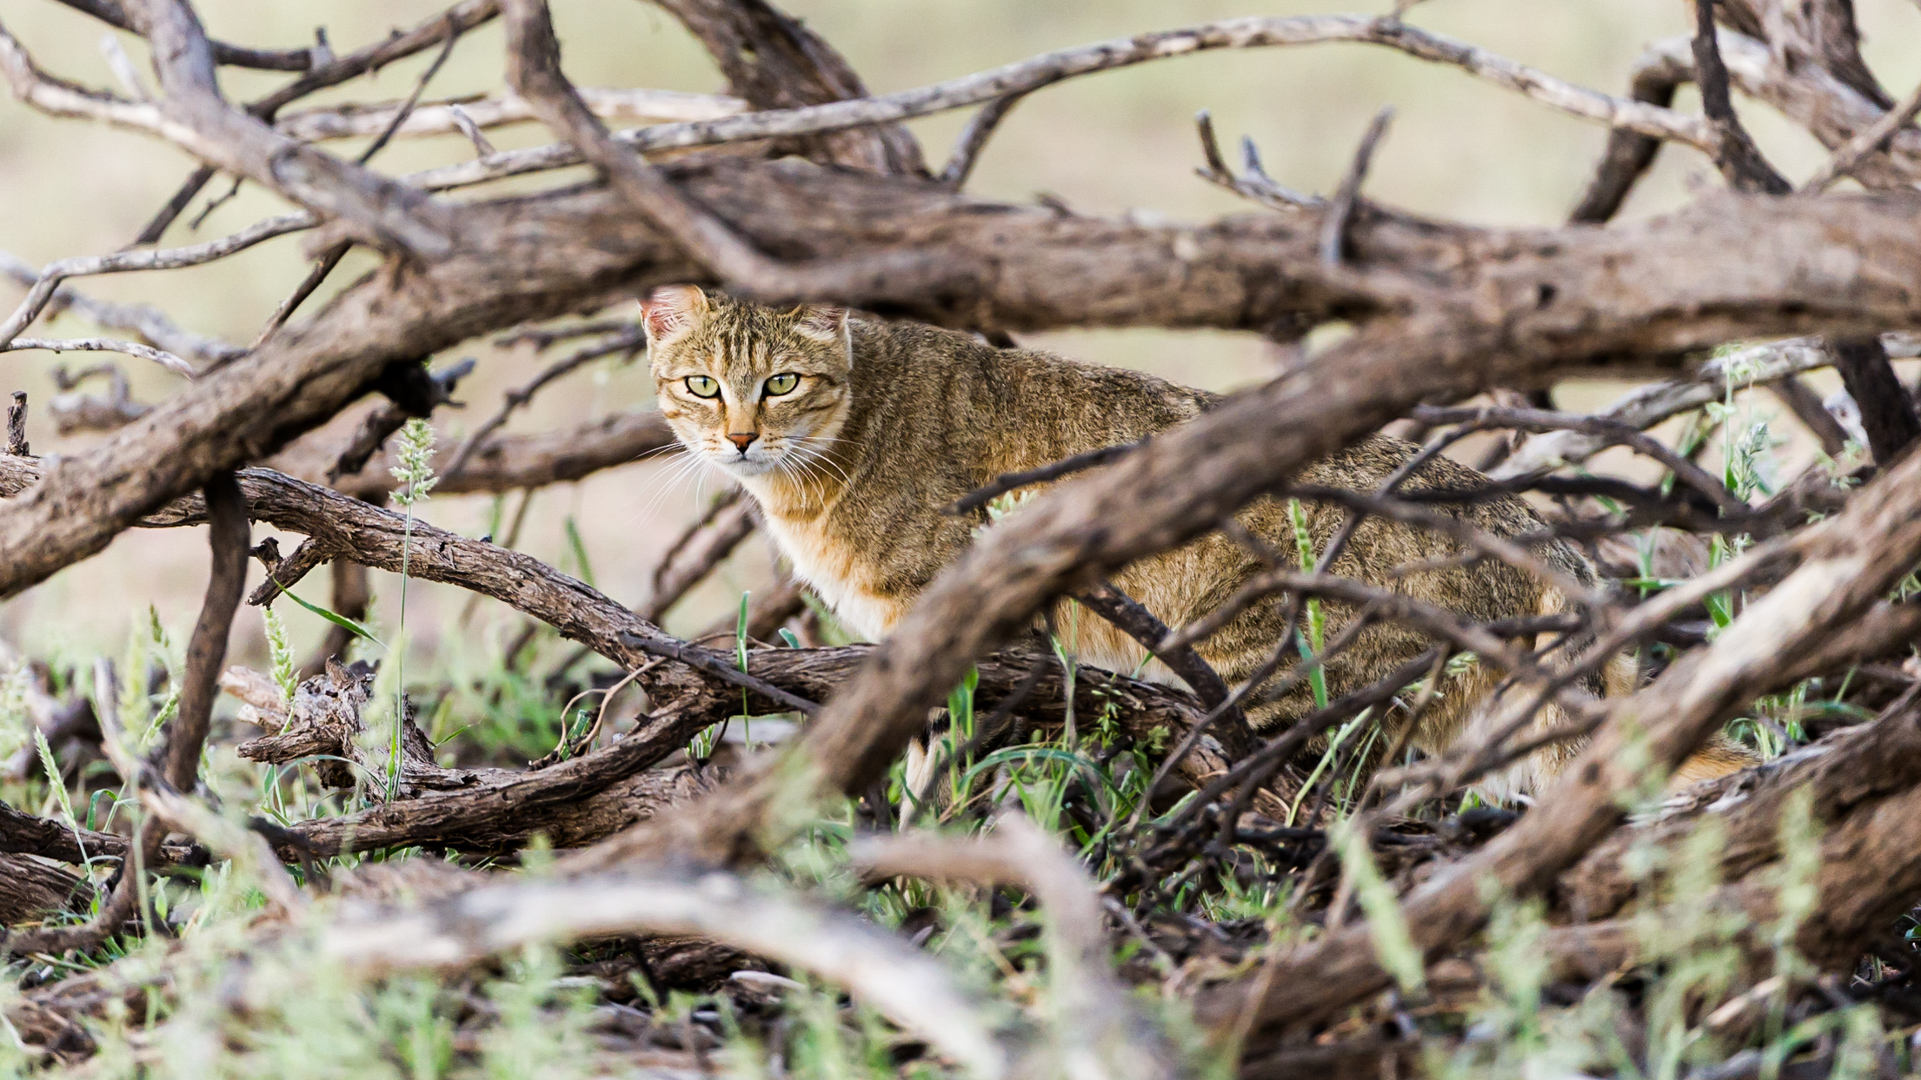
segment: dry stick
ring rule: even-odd
[[[231,359],[244,352],[239,347],[180,327],[159,309],[143,304],[121,304],[102,301],[62,286],[54,291],[47,306],[53,313],[69,310],[102,327],[133,332],[152,345],[176,355],[209,363]],[[0,271],[24,287],[32,288],[42,275],[39,270],[11,253],[0,251]]]
[[[960,516],[987,505],[1004,495],[1021,488],[1047,482],[1113,462],[1150,442],[1150,435],[1134,442],[1087,451],[1035,469],[999,475],[992,483],[965,496],[942,509],[943,514]]]
[[[646,345],[644,332],[629,324],[623,331],[608,339],[583,348],[555,362],[526,384],[507,393],[499,410],[480,425],[461,444],[444,472],[459,473],[467,464],[484,440],[504,425],[514,411],[527,405],[540,390],[553,381],[600,357],[624,351],[630,354]]]
[[[17,390],[12,392],[12,400],[7,410],[5,453],[14,456],[24,456],[31,453],[25,430],[28,407],[27,393]]]
[[[50,339],[16,337],[0,347],[0,351],[43,350],[56,352],[77,351],[102,351],[119,353],[154,362],[179,375],[190,378],[196,374],[193,366],[179,356],[144,344],[102,338]]]
[[[1392,106],[1384,106],[1375,115],[1361,141],[1322,222],[1320,235],[1319,252],[1322,263],[1331,267],[1340,265],[1344,256],[1349,225],[1360,197],[1360,191],[1376,148],[1385,134],[1394,114]]]
[[[1107,41],[1054,52],[925,87],[875,97],[691,123],[657,125],[619,132],[611,138],[618,144],[641,153],[819,133],[892,122],[983,103],[1014,93],[1027,93],[1075,76],[1213,49],[1360,42],[1396,49],[1422,60],[1454,66],[1571,115],[1684,143],[1710,153],[1716,144],[1713,128],[1697,117],[1579,87],[1466,42],[1384,19],[1339,14],[1331,16],[1241,18]],[[575,146],[558,144],[508,152],[419,174],[416,183],[433,188],[465,186],[514,175],[569,166],[585,160]]]
[[[310,70],[318,58],[316,50],[309,48],[302,49],[270,50],[239,46],[214,40],[211,44],[216,64],[263,70],[303,72]],[[57,0],[62,4],[83,12],[122,30],[139,33],[139,28],[118,0]]]
[[[1921,417],[1917,417],[1913,399],[1892,368],[1887,351],[1878,337],[1836,337],[1830,344],[1835,360],[1834,365],[1848,392],[1859,408],[1861,423],[1876,465],[1885,466],[1893,461],[1921,435]]]
[[[969,121],[958,141],[949,160],[936,179],[941,183],[957,190],[964,186],[980,155],[1000,124],[1026,94],[1019,91],[996,98],[981,107]]]
[[[198,19],[184,0],[139,0],[164,95],[157,104],[138,107],[149,111],[155,131],[208,164],[252,180],[311,211],[334,220],[355,239],[428,261],[450,256],[460,239],[459,214],[453,207],[435,201],[416,189],[281,137],[255,115],[231,106],[221,95],[212,56]],[[122,107],[116,112],[131,119],[131,111]]]
[[[954,267],[912,251],[891,251],[863,259],[788,266],[766,256],[726,224],[687,198],[665,175],[638,154],[617,144],[560,70],[558,46],[544,0],[502,0],[508,31],[508,78],[515,91],[528,100],[542,121],[577,147],[581,155],[604,174],[613,189],[699,263],[749,297],[768,300],[864,292],[883,287],[900,296],[933,290],[952,281]]]
[[[202,264],[239,252],[269,239],[315,226],[319,219],[311,213],[302,212],[266,219],[228,236],[200,244],[157,251],[121,251],[109,255],[74,257],[53,262],[44,267],[26,296],[4,323],[0,323],[0,342],[11,342],[54,300],[60,283],[70,277],[136,271],[172,269]]]
[[[1016,812],[997,817],[992,834],[963,841],[920,832],[863,841],[851,851],[852,862],[870,877],[914,876],[939,881],[963,881],[986,885],[1017,884],[1033,894],[1044,916],[1050,992],[1055,1013],[1049,1049],[1038,1054],[1025,1071],[1034,1075],[1097,1076],[1134,1080],[1180,1075],[1176,1053],[1145,1019],[1113,973],[1100,894],[1082,865],[1059,846],[1059,840]]]
[[[738,669],[733,661],[669,636],[594,589],[526,555],[414,521],[407,569],[415,578],[458,585],[488,595],[555,627],[565,636],[590,647],[630,671],[646,656],[664,656],[732,685],[760,694],[782,708],[813,714],[820,706]],[[402,538],[408,528],[404,516],[270,470],[248,469],[238,472],[250,514],[279,528],[302,532],[322,544],[333,544],[362,565],[398,573],[402,565]],[[165,528],[198,523],[205,512],[191,500],[180,500],[143,523]]]
[[[1820,396],[1798,377],[1788,376],[1771,385],[1769,389],[1817,439],[1823,451],[1831,457],[1838,458],[1843,454],[1850,436],[1833,414],[1829,412]]]
[[[280,108],[304,96],[344,82],[435,45],[450,33],[461,33],[487,22],[497,14],[497,0],[464,0],[447,11],[405,33],[399,34],[313,69],[283,88],[247,106],[247,111],[264,122],[271,122]],[[217,171],[206,165],[196,169],[136,238],[134,246],[154,244]]]
[[[1107,581],[1095,587],[1075,593],[1075,599],[1134,639],[1183,680],[1210,710],[1209,715],[1216,737],[1231,758],[1237,759],[1251,753],[1258,742],[1239,704],[1230,700],[1230,688],[1210,664],[1187,644],[1170,644],[1173,635],[1167,626],[1146,607]]]
[[[938,961],[869,923],[727,875],[706,874],[692,880],[655,868],[644,874],[568,881],[528,881],[473,889],[446,900],[338,920],[323,930],[317,947],[328,958],[369,974],[472,963],[528,945],[642,933],[697,935],[744,949],[846,986],[855,997],[982,1080],[999,1080],[1007,1071],[1007,1053],[993,1035],[978,1001],[960,989]]]
[[[191,792],[197,783],[201,752],[206,738],[233,619],[245,589],[250,532],[247,499],[234,472],[219,472],[208,482],[204,494],[212,561],[204,604],[191,636],[177,713],[167,726],[164,746],[158,757],[161,775],[176,791]]]
[[[1738,515],[1750,509],[1702,467],[1646,434],[1637,427],[1600,417],[1561,413],[1547,410],[1486,407],[1449,409],[1422,405],[1411,412],[1412,417],[1430,424],[1465,424],[1503,427],[1532,432],[1570,430],[1593,436],[1607,443],[1626,446],[1658,462],[1674,473],[1677,478],[1706,497],[1725,512]]]
[[[1818,338],[1798,338],[1743,349],[1710,359],[1693,370],[1688,377],[1646,386],[1624,395],[1595,416],[1643,430],[1676,415],[1721,399],[1729,387],[1738,390],[1830,365],[1834,359]],[[1571,431],[1535,436],[1488,474],[1496,480],[1526,475],[1555,464],[1576,464],[1607,446],[1603,440]],[[1912,334],[1890,334],[1881,339],[1891,355],[1907,357],[1917,355],[1917,342]]]
[[[581,87],[579,93],[600,118],[677,122],[714,119],[749,112],[749,104],[737,97],[656,89],[617,87]],[[499,94],[422,103],[395,128],[392,138],[404,138],[462,134],[470,139],[481,130],[537,120],[529,105],[516,95]],[[391,126],[400,106],[398,102],[321,107],[289,113],[275,118],[276,130],[305,143],[376,135]],[[494,153],[490,146],[483,154]]]
[[[296,290],[281,303],[257,335],[250,348],[255,348],[280,329],[291,316],[323,283],[344,258],[352,246],[351,241],[341,241],[331,246],[320,256]],[[411,113],[428,85],[450,56],[460,37],[459,27],[450,15],[447,19],[447,30],[442,47],[429,66],[417,81],[412,92],[395,113],[391,121],[355,159],[355,165],[364,166],[388,144],[395,132]]]
[[[1665,140],[1626,128],[1616,128],[1610,131],[1605,149],[1576,207],[1569,213],[1568,224],[1604,224],[1614,217],[1636,184],[1652,165]],[[1670,108],[1679,86],[1693,79],[1693,73],[1667,62],[1667,57],[1658,53],[1638,59],[1630,76],[1628,99],[1663,108]]]
[[[1767,163],[1740,122],[1732,107],[1727,67],[1719,51],[1714,20],[1714,0],[1694,0],[1696,28],[1692,46],[1703,109],[1715,138],[1711,151],[1717,166],[1734,191],[1785,196],[1793,190],[1791,185]]]
[[[1204,165],[1196,167],[1196,174],[1208,181],[1260,204],[1285,212],[1319,208],[1327,204],[1320,197],[1293,191],[1275,182],[1262,168],[1257,147],[1251,138],[1244,137],[1242,143],[1244,173],[1237,175],[1227,166],[1218,144],[1210,112],[1203,109],[1196,114],[1197,133],[1203,150]]]
[[[1798,189],[1797,194],[1820,194],[1841,177],[1850,174],[1867,156],[1883,151],[1895,134],[1921,114],[1921,83],[1917,85],[1899,104],[1836,151],[1825,164]]]

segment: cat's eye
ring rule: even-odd
[[[709,376],[701,375],[695,375],[685,378],[685,385],[689,392],[699,398],[710,399],[718,396],[720,389],[717,380]]]
[[[798,386],[799,376],[792,373],[780,373],[772,376],[765,382],[765,395],[769,397],[780,396],[791,392]]]

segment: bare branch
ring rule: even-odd
[[[265,50],[238,46],[214,40],[211,45],[216,64],[264,70],[301,72],[309,70],[315,63],[315,50],[309,48],[278,50]],[[129,17],[119,0],[58,0],[67,6],[86,13],[121,30],[138,32],[133,20]]]
[[[1703,110],[1715,132],[1714,160],[1733,190],[1774,195],[1788,194],[1793,188],[1764,159],[1734,112],[1731,102],[1728,70],[1720,55],[1714,19],[1714,0],[1694,0],[1696,28],[1692,46]]]
[[[430,905],[344,919],[323,931],[319,948],[326,956],[371,973],[466,964],[529,944],[638,933],[689,934],[714,939],[793,966],[847,987],[858,999],[982,1077],[999,1078],[1007,1069],[1006,1053],[990,1033],[975,1002],[960,991],[936,961],[898,939],[850,916],[825,911],[728,875],[710,873],[692,881],[654,872],[599,879],[532,881],[478,888]]]
[[[581,87],[578,91],[589,109],[603,120],[647,121],[652,123],[702,121],[738,115],[749,110],[747,102],[735,97],[653,89]],[[401,120],[391,137],[408,138],[468,134],[468,125],[481,130],[539,120],[530,106],[518,95],[502,94],[420,104]],[[393,126],[402,106],[392,102],[366,105],[351,104],[303,110],[282,115],[275,122],[275,129],[288,137],[309,143],[337,139],[375,136]]]
[[[196,374],[193,366],[183,359],[168,352],[138,343],[99,338],[61,339],[15,338],[0,347],[0,351],[41,350],[57,352],[80,351],[103,351],[121,353],[157,363],[178,375],[191,379]]]
[[[1235,19],[1068,49],[922,88],[872,98],[684,124],[665,124],[613,134],[614,142],[641,153],[788,136],[800,136],[907,119],[991,101],[1015,93],[1028,93],[1066,78],[1217,48],[1245,48],[1347,41],[1379,44],[1428,61],[1455,66],[1571,115],[1713,151],[1714,137],[1706,122],[1655,105],[1615,97],[1570,84],[1470,44],[1393,21],[1359,16],[1315,16]],[[576,164],[584,159],[572,145],[557,145],[514,151],[418,174],[413,181],[426,188],[443,189]]]
[[[1392,107],[1387,105],[1376,113],[1356,150],[1347,172],[1322,221],[1319,247],[1322,263],[1337,267],[1343,259],[1347,233],[1374,151],[1385,134],[1394,114]]]
[[[69,310],[102,327],[136,332],[151,345],[177,355],[211,364],[233,359],[243,352],[237,346],[181,328],[157,308],[145,305],[110,303],[98,300],[67,287],[58,287],[51,295],[47,310],[56,313]],[[40,280],[41,272],[11,253],[0,251],[0,271],[30,290]]]
[[[5,453],[11,456],[23,456],[29,453],[30,449],[25,432],[25,423],[28,410],[27,393],[17,390],[12,392],[12,399],[7,411]]]
[[[191,637],[178,711],[167,727],[162,775],[176,791],[192,791],[198,780],[201,753],[206,737],[235,612],[244,593],[250,535],[247,501],[235,476],[221,472],[204,489],[212,562],[205,601]]]
[[[1836,151],[1827,163],[1805,182],[1799,190],[1800,194],[1819,194],[1840,178],[1849,174],[1869,155],[1882,152],[1896,133],[1909,125],[1921,111],[1921,84],[1917,84],[1904,100]]]

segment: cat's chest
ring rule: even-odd
[[[876,575],[864,562],[862,552],[818,518],[811,521],[797,521],[770,515],[764,522],[768,533],[790,562],[797,577],[815,591],[846,627],[871,640],[878,640],[890,630],[902,611],[901,603],[881,596],[873,587]]]

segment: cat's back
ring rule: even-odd
[[[1039,349],[998,348],[971,335],[913,323],[861,322],[854,336],[856,379],[878,415],[890,412],[941,427],[951,448],[958,437],[984,479],[998,473],[1033,468],[1078,453],[1133,441],[1180,425],[1209,407],[1215,396],[1143,372],[1079,362]]]

